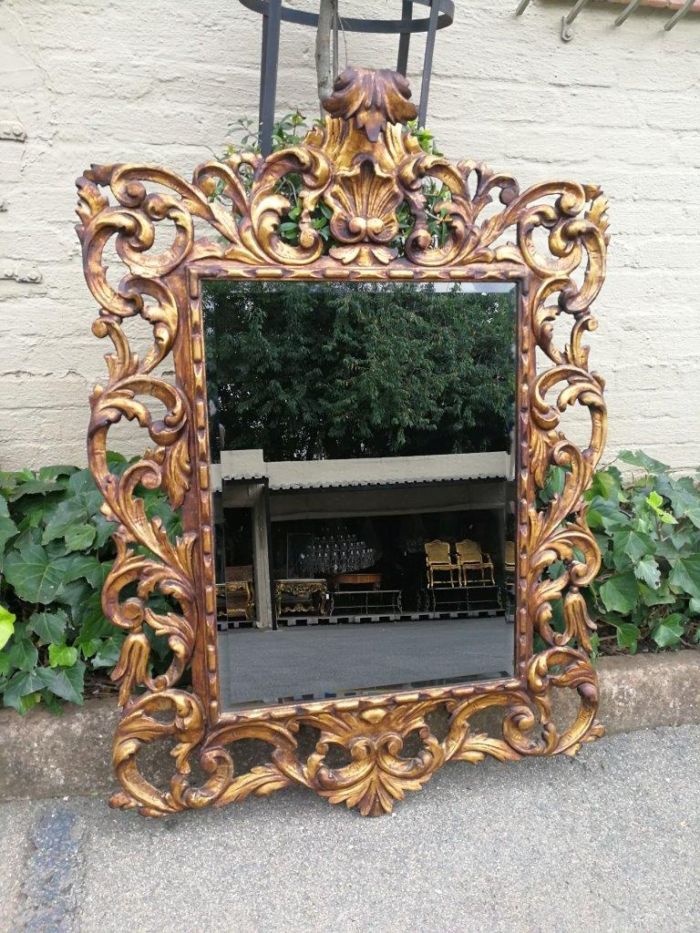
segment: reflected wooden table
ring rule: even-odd
[[[278,617],[284,613],[300,613],[305,612],[320,615],[328,615],[329,597],[328,586],[325,579],[305,578],[289,578],[275,581],[276,613]]]
[[[375,572],[354,572],[335,575],[333,581],[335,590],[350,586],[357,587],[370,588],[376,590],[380,589],[382,581],[382,574]]]

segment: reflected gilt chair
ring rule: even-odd
[[[234,618],[242,618],[248,621],[254,618],[255,610],[255,596],[253,580],[253,565],[241,565],[239,566],[227,566],[225,570],[226,583],[218,584],[216,588],[217,595],[218,613],[229,619]]]
[[[460,577],[459,565],[453,561],[450,543],[445,541],[435,540],[424,543],[426,562],[426,571],[428,588],[432,589],[441,583],[454,587],[456,576],[458,586]],[[448,574],[448,581],[436,580],[436,574]]]
[[[456,543],[457,560],[459,567],[460,584],[465,587],[495,585],[494,570],[492,561],[489,555],[482,551],[478,543],[469,539],[465,539]]]
[[[507,540],[505,543],[504,560],[504,570],[505,580],[507,585],[513,585],[515,577],[515,545],[514,541]]]

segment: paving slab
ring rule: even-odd
[[[0,877],[5,905],[0,917],[0,929],[89,933],[217,931],[288,933],[299,931],[509,931],[540,933],[576,931],[700,931],[700,888],[696,882],[700,831],[700,798],[696,790],[700,764],[700,726],[680,726],[615,736],[584,748],[576,760],[562,757],[505,764],[490,761],[476,767],[460,763],[447,766],[419,793],[409,795],[392,816],[369,820],[296,789],[217,811],[189,813],[159,821],[108,810],[102,800],[86,798],[5,802],[0,807]]]

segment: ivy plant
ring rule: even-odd
[[[83,702],[86,675],[111,669],[117,661],[123,636],[105,619],[101,606],[101,588],[115,555],[111,535],[115,528],[100,513],[102,498],[88,470],[70,466],[49,466],[36,471],[0,472],[0,693],[4,704],[22,713],[42,702],[54,710],[60,709],[60,701]],[[178,533],[179,521],[159,491],[139,490],[148,512],[161,514],[169,533]],[[116,472],[127,466],[125,458],[110,453],[111,466]],[[167,649],[154,638],[155,649],[163,655]]]
[[[587,493],[589,526],[595,534],[602,553],[602,571],[588,592],[592,611],[599,621],[598,648],[606,653],[615,648],[631,652],[696,645],[700,640],[700,489],[697,476],[672,476],[668,466],[639,451],[623,451],[618,458],[633,473],[625,479],[618,467],[612,465],[596,473],[591,488]]]

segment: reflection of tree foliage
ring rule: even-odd
[[[287,283],[208,281],[205,296],[208,379],[212,419],[225,429],[225,446],[232,449],[263,448],[266,460],[428,454],[506,449],[513,418],[514,364],[512,349],[515,328],[511,295],[484,295],[405,284]]]

